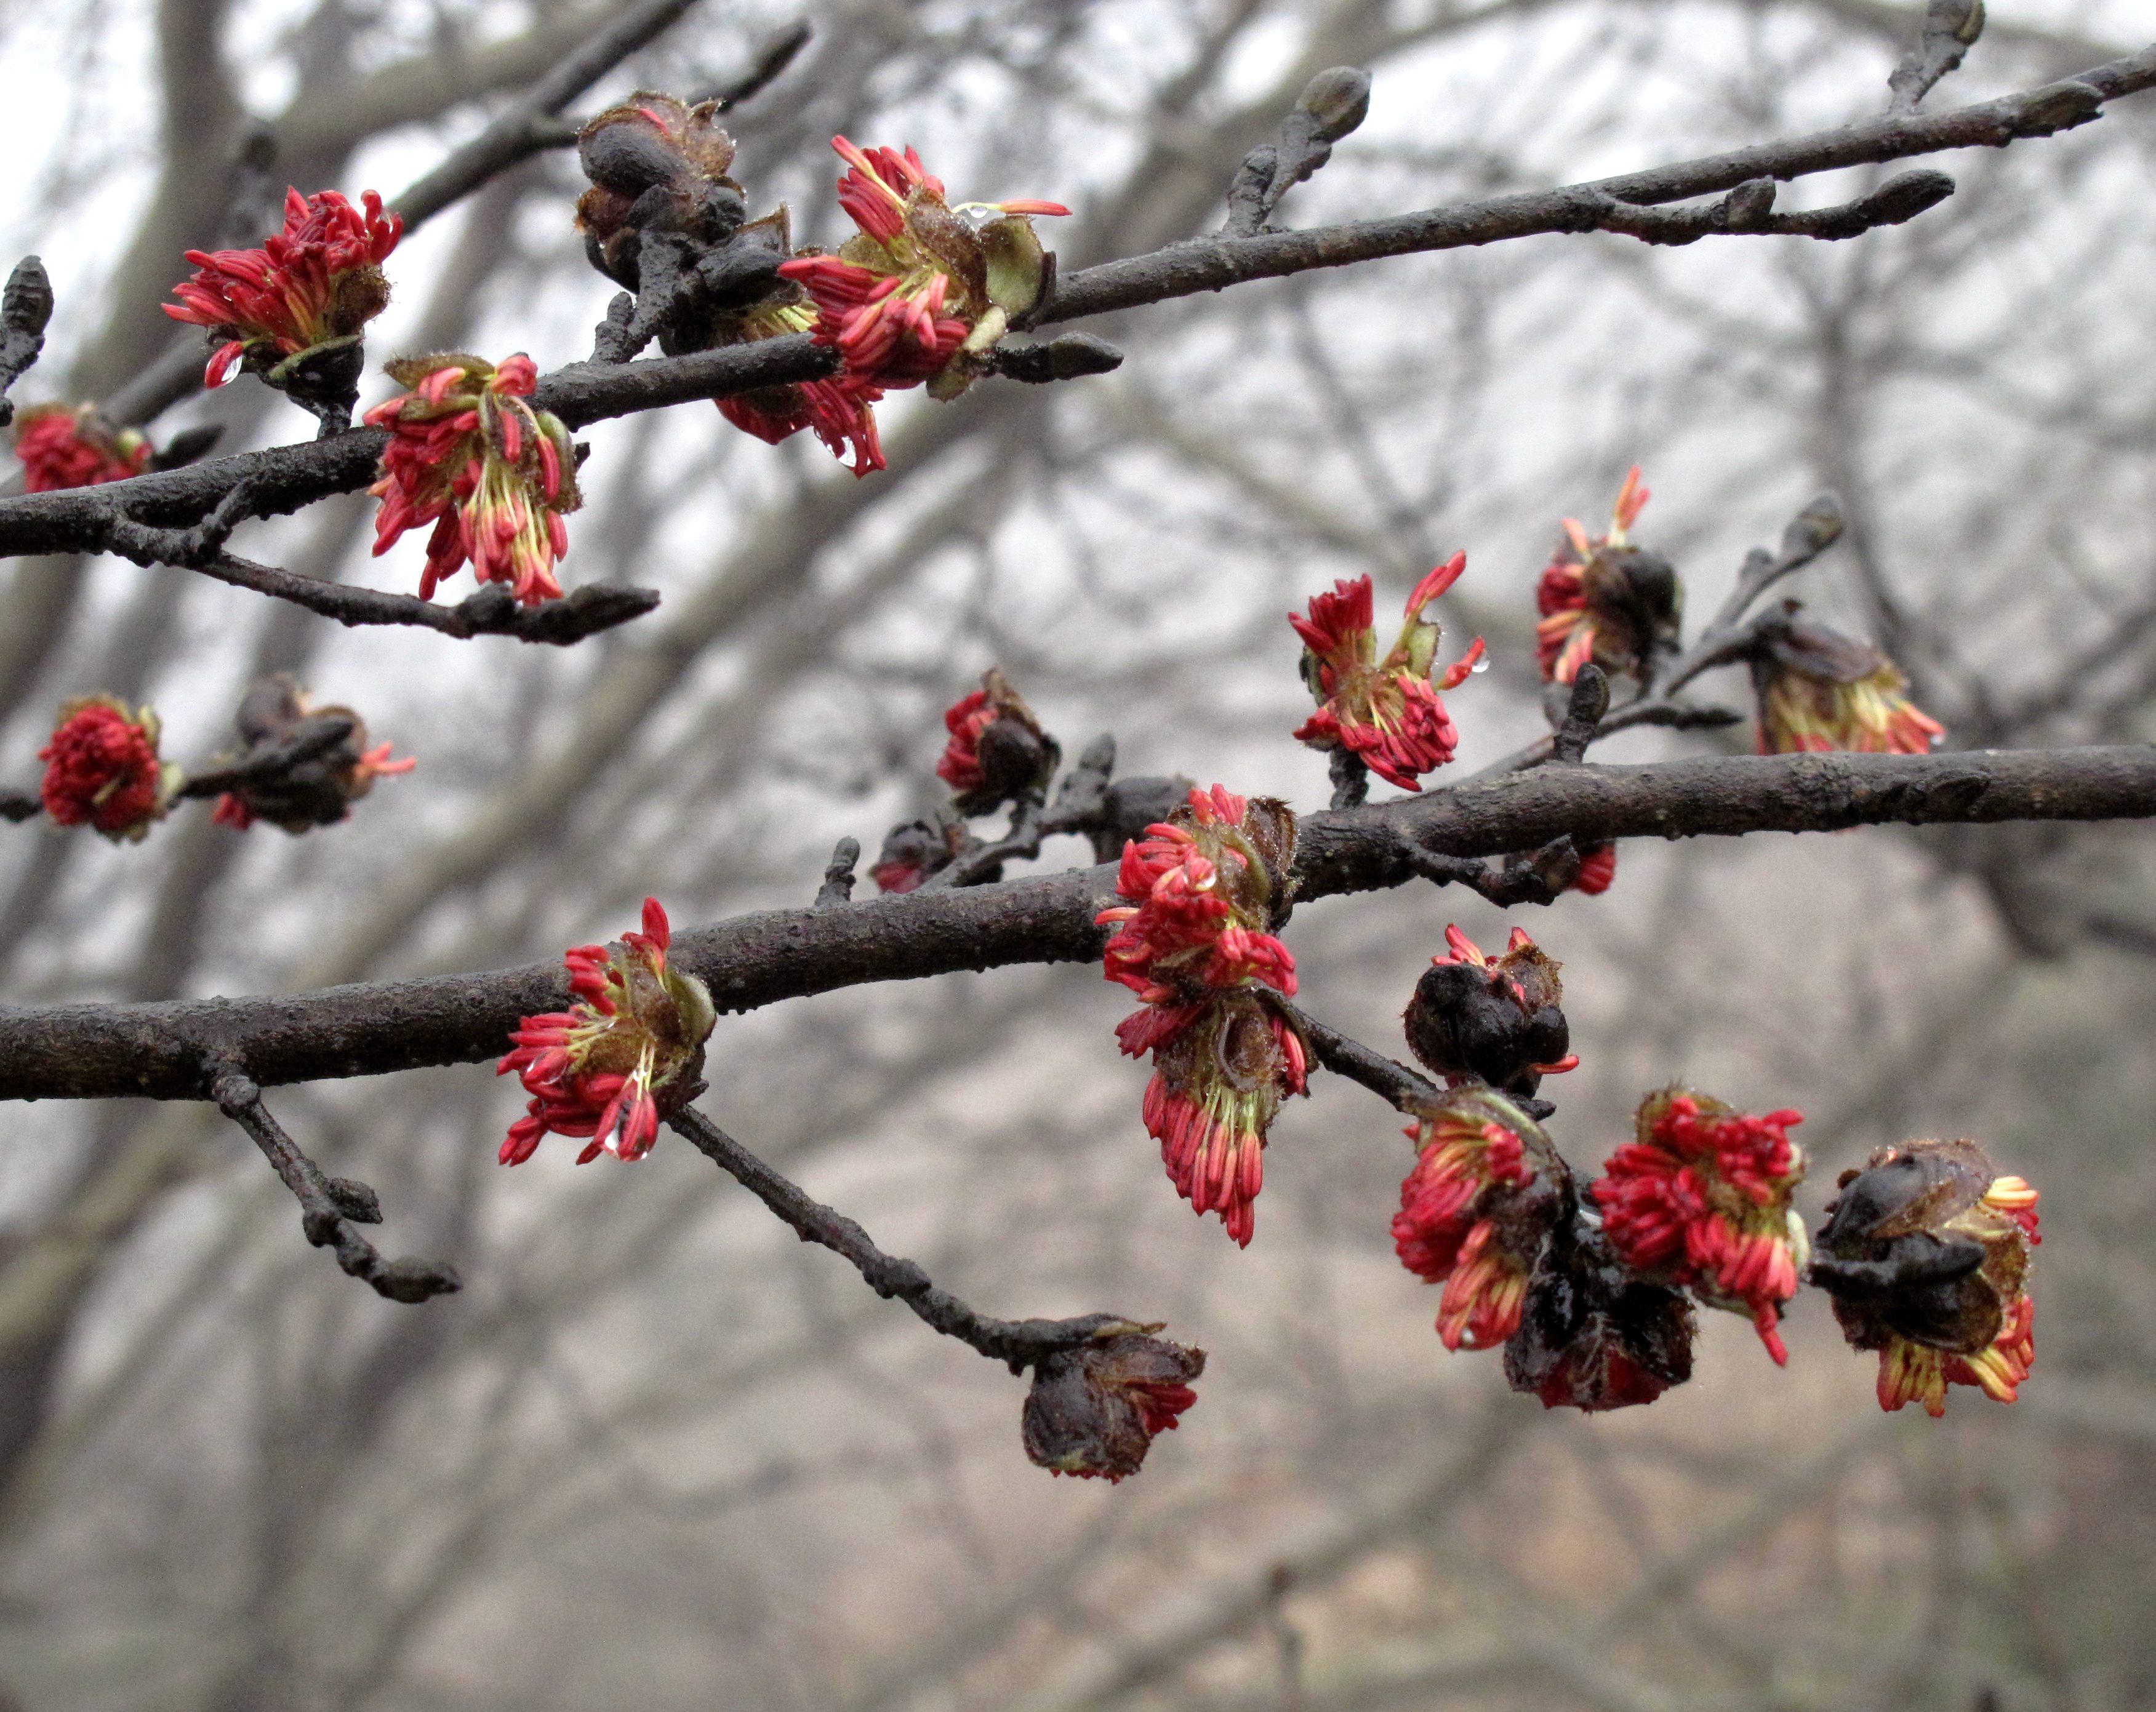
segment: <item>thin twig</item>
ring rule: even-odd
[[[210,1094],[221,1110],[250,1135],[298,1202],[302,1213],[302,1228],[311,1245],[332,1248],[341,1268],[388,1299],[413,1305],[462,1288],[456,1270],[447,1263],[407,1257],[387,1261],[356,1228],[358,1223],[379,1224],[382,1216],[374,1190],[357,1180],[329,1176],[301,1150],[262,1104],[259,1085],[242,1074],[228,1071],[215,1075]]]
[[[214,558],[187,566],[218,580],[291,602],[348,626],[405,625],[429,628],[456,638],[501,634],[528,643],[567,646],[650,613],[661,603],[659,591],[603,583],[586,585],[536,607],[521,606],[507,587],[497,582],[485,585],[454,606],[444,606],[404,594],[328,582],[220,552]]]
[[[694,1107],[685,1107],[668,1120],[671,1127],[747,1188],[804,1241],[822,1245],[850,1262],[880,1297],[900,1299],[930,1327],[1019,1372],[1053,1353],[1086,1346],[1118,1325],[1131,1325],[1120,1315],[1097,1314],[1065,1320],[1004,1320],[985,1316],[935,1284],[916,1262],[883,1253],[858,1223],[820,1203],[727,1135]]]

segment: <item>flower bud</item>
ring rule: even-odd
[[[1190,1383],[1204,1371],[1205,1353],[1151,1335],[1163,1327],[1118,1320],[1104,1328],[1092,1342],[1050,1354],[1037,1363],[1020,1420],[1023,1440],[1029,1459],[1055,1474],[1117,1481],[1138,1471],[1156,1435],[1178,1425],[1178,1417],[1198,1400]]]
[[[1569,1407],[1592,1412],[1646,1403],[1691,1376],[1695,1323],[1691,1305],[1678,1291],[1644,1279],[1620,1263],[1597,1233],[1578,1227],[1559,1232],[1545,1248],[1527,1284],[1518,1329],[1505,1347],[1505,1372],[1513,1390],[1537,1396],[1547,1407]]]
[[[648,230],[673,231],[711,243],[730,238],[745,215],[740,186],[726,175],[737,151],[732,138],[717,122],[718,105],[714,100],[690,107],[674,96],[640,90],[592,120],[578,133],[578,160],[591,185],[577,203],[576,222],[593,266],[632,291],[639,289],[639,233]]]
[[[981,689],[959,700],[943,715],[950,739],[936,769],[938,777],[953,787],[957,811],[968,816],[987,813],[1004,802],[1043,792],[1060,761],[1060,746],[1041,727],[1029,707],[1000,671],[992,667],[983,677]]]
[[[1523,930],[1514,929],[1507,952],[1495,960],[1489,958],[1455,926],[1447,925],[1448,951],[1423,973],[1404,1017],[1406,1037],[1411,1050],[1431,1070],[1455,1082],[1472,1078],[1517,1095],[1532,1096],[1543,1075],[1570,1069],[1578,1061],[1568,1053],[1568,1027],[1563,1012],[1559,965],[1542,951]]]
[[[351,803],[367,795],[376,777],[408,772],[417,765],[414,758],[391,759],[393,744],[370,746],[365,722],[348,706],[316,707],[306,692],[290,674],[279,674],[254,684],[242,700],[234,723],[244,748],[236,760],[241,763],[289,746],[304,737],[309,726],[338,719],[351,720],[352,730],[330,748],[270,777],[247,779],[219,798],[214,818],[243,831],[258,819],[267,820],[294,835],[345,819]]]
[[[1914,1400],[1935,1417],[1943,1414],[1948,1385],[1976,1386],[1995,1401],[2011,1403],[2033,1361],[2033,1308],[2025,1289],[2030,1249],[2037,1243],[2036,1192],[2019,1176],[1999,1176],[1975,1142],[1956,1140],[1912,1141],[1876,1152],[1863,1169],[1843,1174],[1809,1275],[1833,1298],[1835,1315],[1853,1348],[1880,1351],[1879,1401],[1890,1412]]]
[[[1761,752],[1831,751],[1924,754],[1943,736],[1943,728],[1907,700],[1907,681],[1886,655],[1866,643],[1794,616],[1798,604],[1791,601],[1776,618],[1762,626],[1760,645],[1752,660],[1759,720],[1758,746]]]
[[[918,818],[896,825],[888,833],[870,873],[882,893],[903,894],[917,889],[963,853],[968,838],[962,823],[940,817],[934,822]]]
[[[1581,666],[1591,661],[1609,674],[1625,673],[1645,683],[1657,656],[1677,645],[1681,614],[1682,587],[1668,560],[1633,545],[1628,531],[1650,495],[1640,485],[1640,468],[1632,467],[1617,499],[1609,533],[1590,541],[1578,521],[1566,518],[1558,548],[1538,587],[1537,655],[1545,680],[1571,684]]]

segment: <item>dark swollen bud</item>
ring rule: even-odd
[[[1190,1383],[1204,1371],[1205,1352],[1154,1336],[1162,1325],[1114,1321],[1088,1344],[1050,1355],[1038,1363],[1020,1420],[1024,1445],[1029,1460],[1055,1474],[1117,1481],[1138,1471],[1157,1433],[1176,1428],[1178,1416],[1198,1400]]]
[[[1042,728],[1027,705],[1000,671],[992,667],[983,677],[981,689],[968,695],[946,711],[944,719],[950,737],[936,771],[953,788],[955,808],[966,816],[987,813],[1003,803],[1044,792],[1060,761],[1060,747]]]
[[[1676,1290],[1642,1280],[1620,1265],[1598,1233],[1582,1227],[1549,1242],[1529,1279],[1519,1326],[1505,1347],[1506,1378],[1515,1391],[1537,1396],[1547,1407],[1570,1407],[1593,1412],[1649,1402],[1691,1376],[1695,1320],[1691,1305]]]
[[[1430,1069],[1454,1080],[1473,1077],[1508,1093],[1533,1095],[1543,1075],[1573,1068],[1558,964],[1517,928],[1506,954],[1491,960],[1455,927],[1447,927],[1448,952],[1423,973],[1404,1019],[1409,1048]]]
[[[1889,1411],[1915,1400],[1934,1416],[1943,1413],[1948,1384],[1977,1386],[1997,1401],[2011,1402],[2033,1359],[2032,1311],[2025,1285],[2031,1248],[2038,1243],[2035,1192],[2019,1176],[1999,1176],[1976,1143],[1959,1140],[1912,1141],[1876,1153],[1863,1170],[1844,1173],[1809,1274],[1832,1298],[1836,1318],[1853,1348],[1881,1352],[1880,1402]]]

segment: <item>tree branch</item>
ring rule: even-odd
[[[1116,1315],[1097,1314],[1065,1320],[1003,1320],[985,1316],[932,1282],[916,1262],[883,1253],[857,1222],[823,1205],[726,1134],[692,1106],[669,1118],[670,1126],[747,1188],[804,1241],[824,1246],[850,1263],[880,1297],[900,1299],[930,1327],[1009,1366],[1014,1374],[1059,1351],[1079,1348],[1117,1329],[1137,1330],[1134,1323]]]
[[[1862,825],[2156,818],[2156,746],[2120,746],[2041,751],[1712,757],[1645,766],[1548,768],[1363,808],[1311,815],[1302,823],[1296,893],[1302,900],[1399,886],[1417,876],[1418,853],[1471,857],[1534,849],[1565,833],[1584,845],[1623,838],[1826,830]],[[567,1003],[567,978],[558,961],[495,971],[346,986],[291,996],[126,1005],[0,1008],[0,1098],[203,1098],[214,1067],[233,1066],[264,1086],[492,1058],[520,1018]],[[736,1012],[860,984],[1024,963],[1091,961],[1103,941],[1093,916],[1114,898],[1115,866],[859,901],[844,907],[768,911],[675,935],[674,961],[707,982],[721,1010]]]
[[[1999,146],[2089,122],[2107,102],[2156,85],[2156,46],[2031,91],[1933,115],[1891,115],[1840,128],[1587,184],[1496,197],[1413,214],[1295,232],[1199,238],[1061,277],[1035,322],[1065,321],[1301,271],[1548,233],[1609,230],[1612,217],[1633,220],[1641,208],[1735,189],[1755,179],[1784,179],[1958,147]],[[228,458],[99,487],[0,500],[0,555],[100,550],[115,519],[183,526],[203,516],[240,480],[256,484],[253,515],[275,515],[369,483],[385,437],[378,430],[355,429],[318,442]],[[836,370],[836,355],[802,334],[680,356],[616,364],[576,363],[545,377],[535,402],[574,425],[667,405],[824,377]]]
[[[261,1102],[259,1087],[243,1074],[226,1071],[215,1078],[209,1092],[221,1110],[250,1135],[300,1205],[303,1228],[310,1244],[332,1248],[341,1269],[388,1299],[413,1305],[461,1289],[460,1279],[449,1264],[408,1257],[387,1261],[356,1228],[359,1223],[380,1223],[382,1216],[375,1191],[357,1180],[329,1177],[301,1151]]]

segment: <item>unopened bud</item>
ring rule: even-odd
[[[1138,1471],[1157,1433],[1176,1428],[1178,1416],[1198,1400],[1190,1385],[1205,1369],[1205,1352],[1152,1335],[1163,1328],[1121,1322],[1122,1330],[1105,1330],[1095,1341],[1045,1356],[1037,1366],[1020,1420],[1023,1440],[1029,1459],[1055,1474],[1117,1481]]]
[[[1371,73],[1360,68],[1341,66],[1320,72],[1306,85],[1297,101],[1296,110],[1308,115],[1313,122],[1313,136],[1326,143],[1337,142],[1358,128],[1368,115],[1372,81]]]

